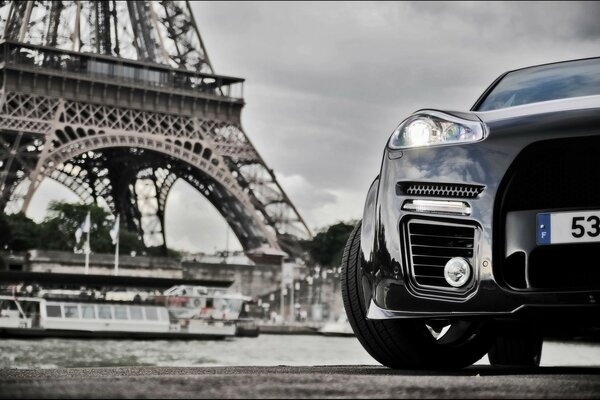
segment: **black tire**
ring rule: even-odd
[[[488,329],[488,325],[480,321],[456,321],[451,324],[447,334],[437,341],[427,328],[427,321],[419,320],[370,320],[365,317],[370,296],[364,296],[362,268],[363,259],[360,249],[360,241],[361,223],[359,222],[352,232],[344,250],[342,262],[342,292],[345,309],[350,323],[360,343],[373,358],[387,367],[397,369],[454,369],[469,366],[484,356],[491,346],[491,336]]]
[[[531,330],[525,329],[506,331],[498,335],[488,354],[490,364],[494,366],[538,367],[540,365],[543,343],[543,337]]]

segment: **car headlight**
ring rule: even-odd
[[[474,119],[464,119],[451,115],[436,111],[423,110],[415,114],[403,121],[393,133],[389,141],[389,147],[393,149],[401,149],[439,145],[458,144],[480,141],[485,137],[485,126],[481,121]]]

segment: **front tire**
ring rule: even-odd
[[[368,320],[366,316],[370,295],[365,296],[365,292],[370,293],[369,282],[363,275],[363,258],[360,248],[361,223],[359,222],[350,235],[343,254],[342,265],[342,292],[345,309],[350,323],[360,343],[373,358],[389,368],[402,369],[437,369],[460,368],[469,366],[485,355],[491,344],[491,337],[488,332],[487,324],[479,321],[448,321],[448,325],[442,330],[439,322],[406,319]],[[435,331],[444,333],[436,338]]]

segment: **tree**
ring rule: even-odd
[[[7,229],[7,232],[3,232],[1,242],[2,240],[2,248],[9,250],[20,252],[32,249],[37,246],[39,235],[39,230],[37,224],[32,220],[26,217],[25,213],[17,213],[19,214],[6,215],[2,215],[2,230]],[[9,237],[5,237],[7,233]]]
[[[40,225],[40,240],[38,246],[43,249],[50,250],[61,250],[72,251],[76,247],[81,248],[86,237],[82,237],[80,244],[76,243],[75,232],[85,219],[89,210],[91,221],[91,226],[90,235],[94,238],[92,250],[96,252],[102,252],[108,250],[107,241],[101,236],[109,236],[108,230],[105,226],[105,221],[109,214],[103,209],[95,205],[74,204],[54,201],[49,204],[47,217]]]
[[[349,236],[355,224],[352,222],[347,223],[343,222],[339,222],[324,229],[315,235],[313,239],[306,244],[311,258],[314,262],[323,266],[338,267],[341,263],[343,251]]]
[[[37,246],[41,249],[71,251],[75,248],[82,248],[86,238],[82,236],[80,244],[76,243],[75,233],[90,211],[91,228],[90,233],[92,251],[96,253],[109,253],[114,252],[114,247],[109,233],[114,221],[107,211],[96,205],[88,205],[59,202],[51,202],[48,209],[48,216],[40,226],[40,239]],[[141,253],[146,249],[139,235],[124,229],[121,225],[120,234],[120,254],[127,254],[134,250]]]
[[[121,224],[119,235],[119,254],[130,254],[133,250],[137,253],[143,253],[146,248],[143,243],[140,237],[134,232],[130,231],[126,229]],[[110,251],[114,252],[114,248]]]
[[[0,214],[0,250],[8,249],[12,239],[12,232],[11,225],[9,224],[7,216],[1,213]]]
[[[8,215],[0,214],[0,250],[7,250],[20,252],[33,249],[47,250],[72,251],[76,248],[82,249],[86,238],[83,234],[80,243],[76,243],[75,233],[90,211],[91,227],[91,250],[95,253],[114,253],[115,249],[110,235],[110,231],[114,223],[114,219],[108,211],[94,204],[88,205],[53,201],[49,204],[47,216],[42,223],[37,224],[23,213]],[[154,256],[165,256],[164,247],[146,247],[142,239],[137,233],[127,230],[125,226],[121,223],[119,235],[119,254],[129,254],[133,251],[139,254]],[[167,248],[166,256],[180,259],[181,255],[178,251]]]

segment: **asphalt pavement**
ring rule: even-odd
[[[336,366],[296,367],[279,366],[275,367],[210,367],[196,368],[140,367],[15,370],[0,370],[0,398],[234,398],[433,398],[600,398],[600,368],[578,367],[546,367],[535,369],[494,368],[487,366],[475,366],[464,370],[450,372],[396,371],[374,366]]]

